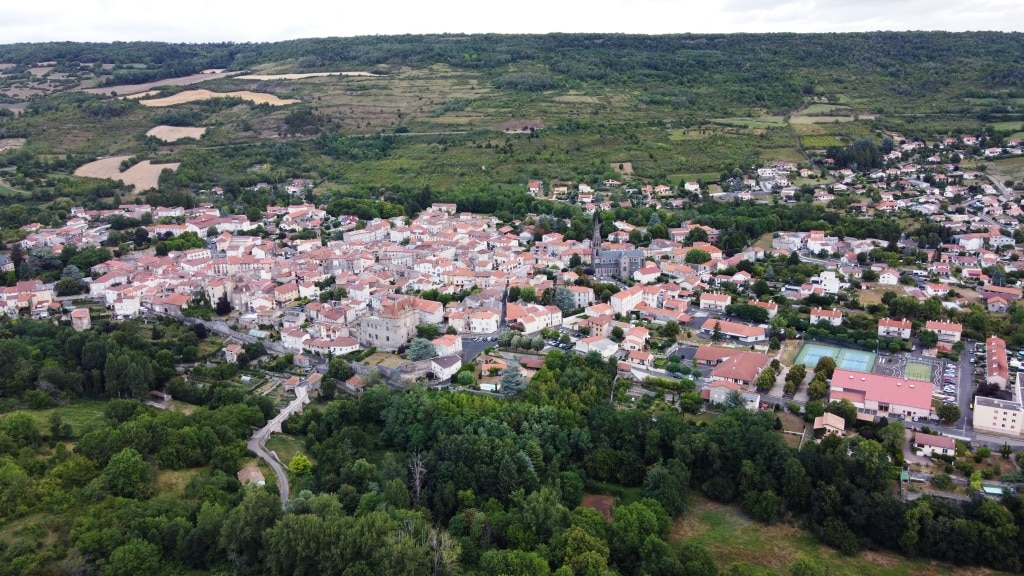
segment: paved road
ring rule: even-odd
[[[275,432],[280,432],[281,423],[294,413],[301,410],[302,406],[309,402],[307,389],[302,385],[295,389],[296,399],[284,408],[262,428],[255,431],[246,445],[273,469],[277,477],[282,506],[289,500],[289,488],[287,472],[284,465],[275,453],[267,450],[265,444],[270,435]]]

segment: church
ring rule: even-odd
[[[595,211],[593,221],[593,236],[591,246],[591,267],[593,271],[592,276],[599,279],[604,279],[616,276],[623,278],[632,278],[634,272],[644,265],[645,258],[642,250],[601,250],[602,236],[601,238],[599,211]]]

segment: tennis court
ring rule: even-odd
[[[814,343],[805,343],[797,357],[795,362],[813,368],[822,357],[829,356],[835,359],[837,368],[865,372],[871,372],[875,364],[876,354],[872,352],[860,351]]]
[[[932,381],[932,367],[927,364],[912,362],[908,362],[905,368],[904,374],[905,378],[921,381]]]

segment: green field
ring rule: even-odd
[[[759,128],[780,127],[786,124],[785,119],[781,116],[768,116],[762,117],[741,118],[743,117],[714,119],[712,122],[718,124],[748,128]]]
[[[989,170],[1013,179],[1019,179],[1024,178],[1024,156],[1013,157],[988,161],[987,164]]]
[[[824,115],[843,110],[849,110],[849,106],[838,104],[815,103],[810,105],[805,108],[794,113],[797,115]]]
[[[805,558],[822,566],[821,574],[855,574],[865,576],[908,576],[1001,574],[990,570],[975,568],[960,568],[935,562],[911,560],[888,552],[866,551],[856,556],[846,556],[819,543],[809,532],[787,524],[765,525],[750,519],[733,506],[718,504],[699,497],[690,498],[687,512],[675,523],[670,538],[672,542],[685,541],[695,543],[708,550],[717,563],[719,570],[724,573],[734,567],[760,567],[774,574],[789,574],[789,567],[799,558]],[[743,574],[766,574],[758,571],[742,571]]]
[[[811,136],[805,136],[801,138],[801,142],[806,149],[825,149],[831,146],[842,146],[842,142],[834,136],[828,135],[815,135]]]
[[[64,422],[70,424],[73,429],[73,436],[77,438],[91,430],[105,423],[103,411],[108,402],[96,400],[76,400],[68,405],[40,410],[25,410],[34,420],[39,430],[45,435],[49,434],[49,425],[51,414],[55,413],[59,415]]]
[[[905,378],[921,381],[931,381],[932,373],[932,367],[927,364],[911,362],[908,362],[905,368],[904,374]]]
[[[295,455],[299,453],[307,454],[303,442],[299,439],[289,435],[283,434],[274,434],[267,440],[266,445],[267,450],[275,452],[280,460],[287,466]]]
[[[992,125],[997,131],[1013,131],[1024,130],[1024,120],[1016,120],[1012,121],[1007,121],[993,122]]]

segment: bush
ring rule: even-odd
[[[942,490],[950,490],[954,488],[954,482],[948,474],[941,474],[931,477],[930,483],[936,488]]]

